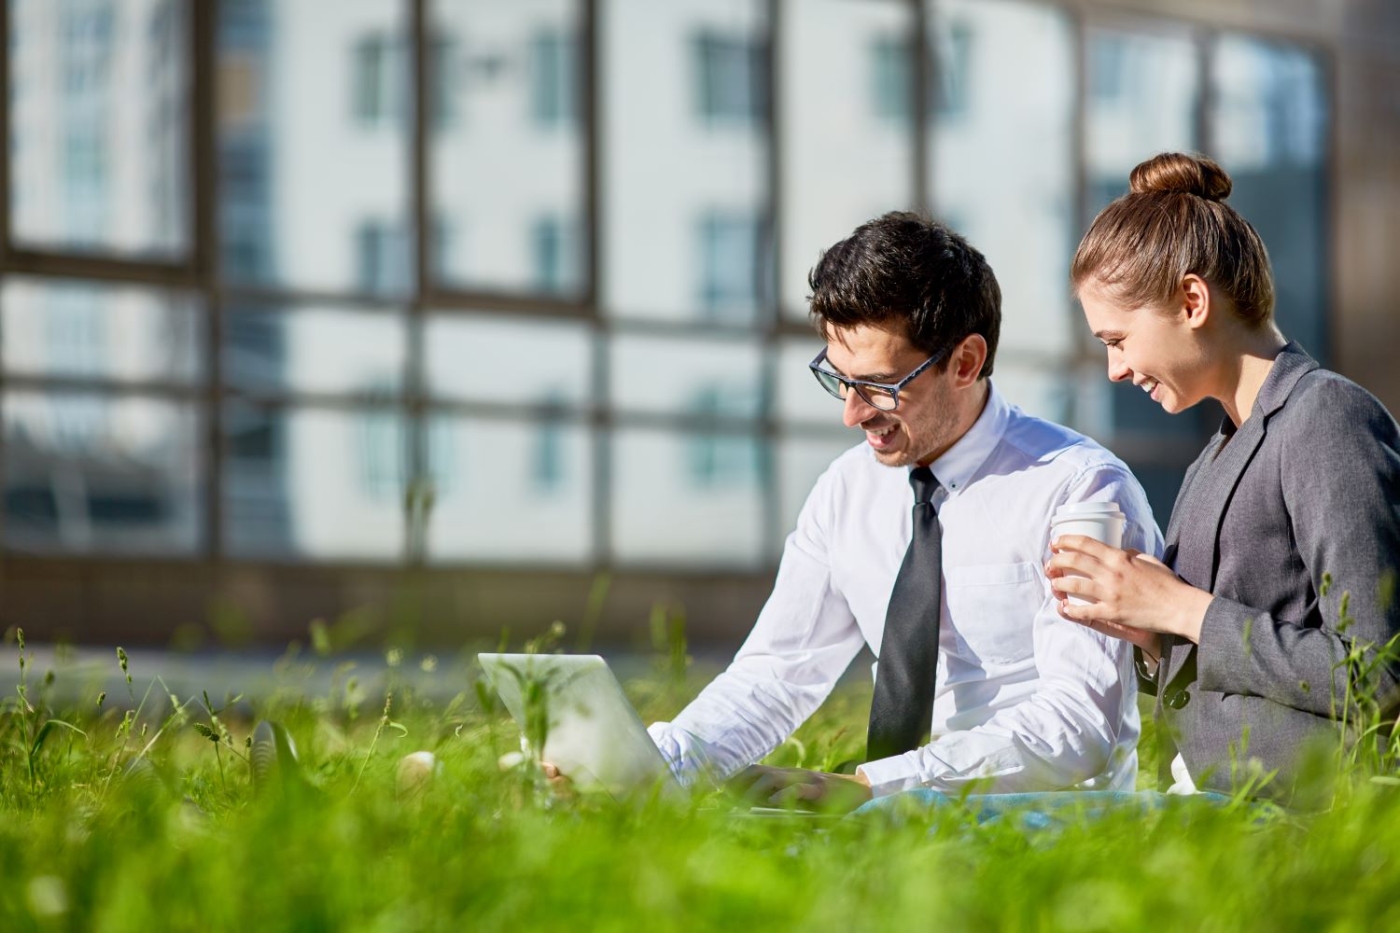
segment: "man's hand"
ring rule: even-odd
[[[728,788],[753,806],[794,808],[835,813],[849,812],[872,798],[869,784],[862,776],[829,773],[799,769],[755,765],[747,768],[728,782]]]

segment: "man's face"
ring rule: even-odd
[[[847,426],[861,428],[878,461],[887,466],[900,467],[931,463],[957,440],[957,426],[951,385],[952,368],[940,373],[935,365],[918,376],[900,391],[898,409],[888,412],[875,409],[855,391],[847,392],[842,419]],[[929,357],[912,345],[900,326],[887,327],[860,325],[849,328],[828,328],[826,366],[846,378],[891,384],[899,381]]]

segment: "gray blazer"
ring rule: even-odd
[[[1228,419],[1186,474],[1166,535],[1166,560],[1183,580],[1215,595],[1203,622],[1199,645],[1173,638],[1147,692],[1155,692],[1163,768],[1179,750],[1197,787],[1227,792],[1274,773],[1254,794],[1306,806],[1304,777],[1340,747],[1338,726],[1349,686],[1372,690],[1391,711],[1400,692],[1400,663],[1388,662],[1364,676],[1349,672],[1344,658],[1352,647],[1385,646],[1400,633],[1400,593],[1396,592],[1396,569],[1400,564],[1400,430],[1383,406],[1363,389],[1320,365],[1292,342],[1279,354],[1250,415],[1238,429]]]

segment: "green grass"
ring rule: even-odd
[[[1320,815],[1300,817],[1237,806],[1071,818],[1052,830],[1026,830],[1014,819],[979,825],[960,806],[847,820],[745,819],[722,793],[701,796],[683,806],[555,799],[528,769],[500,770],[500,756],[519,747],[515,727],[466,688],[451,702],[434,701],[390,679],[391,702],[338,681],[322,695],[304,696],[294,686],[211,715],[203,696],[168,699],[153,671],[131,671],[130,696],[50,704],[44,677],[25,670],[26,690],[6,702],[0,724],[0,930],[423,930],[573,928],[592,929],[1016,929],[1400,929],[1400,788],[1359,778],[1345,786],[1339,805]],[[858,753],[869,690],[843,688],[772,760],[820,768]],[[244,752],[253,717],[280,718],[294,733],[315,793],[254,799]],[[702,683],[669,658],[627,688],[646,719],[671,716]],[[394,773],[399,756],[424,747],[439,755],[443,771],[415,802],[397,798]],[[142,751],[171,788],[122,775]]]

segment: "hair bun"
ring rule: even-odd
[[[1130,191],[1135,194],[1159,192],[1192,194],[1213,201],[1223,201],[1232,191],[1232,182],[1227,173],[1215,162],[1209,158],[1181,153],[1163,153],[1141,163],[1132,170],[1130,177]]]

